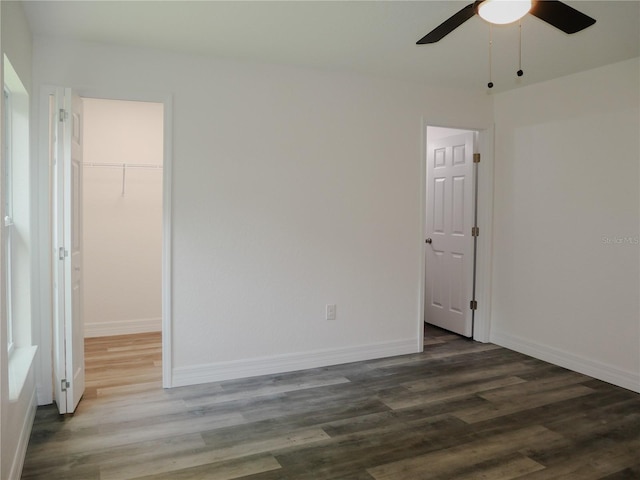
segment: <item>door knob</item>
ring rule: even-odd
[[[430,238],[428,238],[424,241],[428,244],[432,244],[432,239]]]

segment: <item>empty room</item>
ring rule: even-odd
[[[0,344],[0,479],[243,479],[247,480],[596,479],[640,478],[640,48],[640,2],[636,1],[108,1],[0,1],[2,81]],[[507,4],[511,18],[491,18],[493,4]],[[95,113],[119,104],[100,124]],[[142,116],[133,106],[154,110],[153,117]],[[95,144],[97,122],[104,144]]]

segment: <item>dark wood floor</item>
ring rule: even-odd
[[[640,395],[493,345],[476,343],[429,327],[424,353],[298,372],[164,390],[148,377],[142,375],[127,385],[93,383],[75,416],[60,417],[53,406],[39,407],[27,454],[23,479],[113,479],[374,480],[455,480],[640,479]],[[101,360],[94,362],[88,349],[88,380],[95,374],[109,379],[109,361],[104,349],[97,348]],[[133,353],[132,342],[125,350],[133,358],[144,358]]]

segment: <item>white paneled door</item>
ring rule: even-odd
[[[473,160],[475,132],[470,131],[428,142],[427,150],[426,249],[425,310],[425,322],[468,337],[473,335],[471,302],[473,293],[474,249],[472,230],[474,223],[474,167]]]
[[[82,275],[83,271],[82,254],[82,100],[69,89],[58,89],[55,98],[55,107],[51,111],[52,131],[55,135],[55,152],[53,210],[54,217],[53,236],[56,248],[54,260],[55,290],[54,354],[55,400],[61,413],[72,413],[76,408],[84,392],[84,337],[82,315]]]

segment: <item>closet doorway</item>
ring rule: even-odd
[[[85,345],[86,397],[133,391],[162,388],[162,278],[164,105],[160,103],[83,98],[83,152],[82,185],[83,251],[83,314]]]

